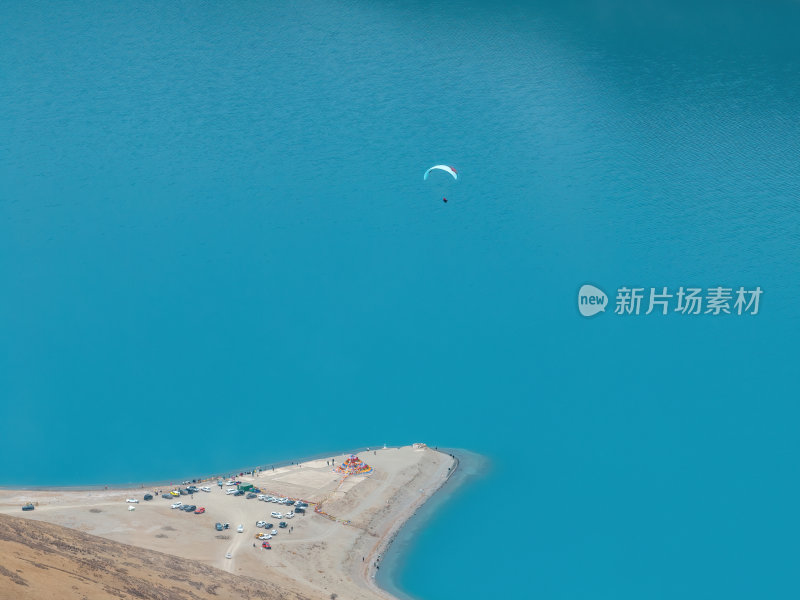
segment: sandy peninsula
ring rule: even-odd
[[[0,544],[4,568],[0,572],[0,598],[207,598],[340,598],[367,600],[395,598],[374,583],[384,551],[404,522],[447,481],[457,463],[451,455],[419,444],[403,447],[374,449],[360,453],[358,457],[372,468],[371,474],[342,474],[336,470],[349,456],[337,455],[237,477],[243,484],[251,483],[269,495],[308,501],[308,511],[289,520],[272,517],[271,512],[285,513],[291,508],[251,497],[226,495],[227,486],[219,487],[216,479],[196,484],[209,486],[212,490],[174,499],[206,508],[204,515],[170,508],[173,502],[158,495],[146,502],[142,495],[169,488],[89,490],[0,490],[0,516]],[[259,521],[274,522],[277,533],[270,541],[271,549],[264,549],[255,537],[266,530],[255,525]],[[87,568],[121,556],[128,558],[94,574],[100,595],[92,596],[92,577],[85,574]],[[56,595],[48,594],[48,578],[58,579]],[[155,584],[177,572],[175,585]],[[215,522],[230,523],[230,528],[219,533],[215,528]],[[112,582],[121,568],[128,581]],[[34,502],[34,511],[21,512],[25,502]],[[46,534],[63,541],[42,542]],[[74,573],[68,565],[70,560],[79,561]],[[288,523],[285,529],[276,528],[279,519]],[[154,563],[164,572],[155,578]],[[140,500],[136,505],[125,502],[128,497]],[[44,549],[60,551],[56,557]],[[174,569],[163,568],[173,560]],[[77,538],[66,542],[71,532]]]

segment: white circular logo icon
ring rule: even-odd
[[[606,308],[608,300],[607,296],[601,289],[589,284],[584,284],[580,289],[578,293],[578,307],[580,314],[586,317],[590,317],[600,312],[604,312]]]

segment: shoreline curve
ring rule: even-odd
[[[228,543],[215,542],[201,521],[183,520],[163,502],[147,503],[134,512],[121,511],[125,497],[158,485],[141,483],[129,486],[48,486],[0,488],[0,513],[17,513],[20,500],[38,495],[43,502],[41,512],[25,513],[26,518],[66,526],[104,538],[193,560],[230,571],[240,571],[267,567],[269,573],[258,577],[278,577],[289,589],[313,591],[315,595],[340,591],[360,600],[396,600],[410,597],[396,585],[396,566],[402,563],[403,541],[424,524],[453,493],[443,494],[442,489],[447,482],[454,493],[465,471],[463,457],[471,452],[415,444],[406,446],[361,448],[350,452],[372,455],[378,470],[378,476],[360,476],[343,486],[331,472],[324,454],[320,458],[291,461],[262,473],[255,467],[242,480],[256,483],[268,493],[283,489],[281,496],[296,496],[314,504],[329,500],[334,518],[323,521],[302,519],[295,525],[302,525],[292,537],[280,538],[283,549],[263,556],[247,549],[251,544],[230,543],[236,559],[231,563],[223,558],[220,548]],[[263,504],[247,502],[233,503],[219,489],[202,500],[218,518],[254,523]],[[216,481],[222,475],[214,475],[194,482]],[[162,536],[159,528],[177,532]]]

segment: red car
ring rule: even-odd
[[[197,514],[202,514],[204,513],[206,509],[203,507],[201,507],[194,511],[196,515]]]
[[[262,548],[265,549],[271,549],[271,545],[266,541],[265,540],[262,544]]]

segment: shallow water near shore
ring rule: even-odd
[[[464,448],[489,458],[490,470],[446,499],[397,555],[397,586],[414,598],[792,598],[800,596],[793,556],[800,533],[797,351],[800,226],[800,42],[795,34],[800,12],[796,3],[452,2],[242,3],[15,3],[0,7],[0,281],[0,485],[72,485],[181,480],[364,446],[411,444]],[[764,289],[759,315],[615,315],[579,316],[575,295],[588,282],[613,295],[618,287],[743,286]],[[422,181],[423,170],[436,163],[455,164],[461,177],[455,186]]]
[[[440,451],[452,453],[458,461],[456,470],[434,496],[425,503],[403,526],[394,538],[380,561],[380,568],[375,579],[380,586],[401,599],[411,599],[417,597],[423,597],[426,592],[425,586],[419,586],[416,580],[415,557],[420,546],[424,548],[426,544],[436,544],[443,531],[434,531],[433,519],[445,517],[445,511],[455,511],[457,515],[464,508],[457,505],[458,500],[470,502],[474,501],[475,493],[470,493],[469,487],[488,475],[491,467],[487,458],[463,449],[449,449],[439,448]],[[440,529],[447,529],[449,525],[439,525]],[[414,597],[408,594],[422,594]]]

